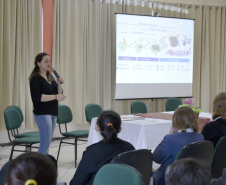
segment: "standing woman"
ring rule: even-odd
[[[58,101],[62,101],[66,98],[63,94],[63,90],[61,84],[64,81],[61,78],[56,82],[53,77],[49,72],[51,68],[51,64],[50,57],[47,53],[39,53],[35,59],[35,66],[29,78],[30,84],[30,91],[34,109],[33,111],[35,120],[38,126],[40,134],[40,145],[38,151],[39,153],[48,154],[50,144],[52,140],[53,133],[56,125],[56,121],[58,113]]]

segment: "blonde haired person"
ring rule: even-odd
[[[215,146],[222,136],[226,135],[226,92],[220,92],[215,98],[213,102],[213,112],[212,117],[213,121],[210,121],[212,122],[206,124],[203,129],[202,132],[203,135],[205,140],[209,140],[209,141],[213,142],[214,146]]]
[[[167,166],[171,164],[175,159],[177,155],[177,154],[182,147],[190,143],[204,140],[204,138],[202,134],[196,132],[198,131],[197,119],[194,113],[191,108],[187,107],[179,107],[175,112],[173,116],[171,133],[170,134],[165,136],[162,141],[153,152],[153,160],[157,163],[162,165],[154,172],[153,176],[155,184],[156,185],[165,185],[165,173]]]

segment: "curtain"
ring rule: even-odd
[[[98,103],[105,109],[112,109],[116,111],[120,114],[130,114],[130,103],[134,100],[124,100],[114,101],[115,79],[115,13],[138,14],[153,15],[195,19],[193,95],[196,100],[196,105],[201,107],[202,111],[210,112],[212,108],[212,102],[215,96],[220,92],[225,91],[226,86],[225,77],[226,70],[225,61],[225,16],[225,7],[221,6],[193,5],[174,3],[162,3],[142,1],[122,0],[55,0],[54,9],[54,27],[53,50],[53,65],[59,73],[64,79],[64,92],[67,97],[67,99],[60,103],[70,105],[77,123],[82,123],[86,122],[84,112],[86,104],[91,103]],[[21,107],[25,117],[24,128],[32,128],[34,125],[29,87],[28,78],[34,65],[34,59],[37,53],[41,52],[42,48],[42,33],[41,28],[42,22],[41,11],[42,13],[41,0],[0,0],[0,7],[0,108],[0,129],[4,129],[4,110],[11,104],[18,105]],[[165,111],[165,99],[155,99],[153,103],[148,100],[143,100],[151,112]]]
[[[67,99],[64,103],[72,107],[72,109],[79,123],[84,122],[84,108],[87,103],[98,103],[105,109],[112,109],[116,111],[120,114],[130,114],[130,105],[133,100],[122,100],[114,101],[115,79],[115,13],[136,14],[157,16],[183,18],[195,19],[194,52],[193,96],[196,100],[196,105],[200,107],[204,111],[210,112],[213,99],[218,92],[225,91],[225,44],[225,7],[221,7],[172,3],[164,3],[130,0],[69,0],[65,1],[59,0],[55,0],[55,15],[54,44],[53,55],[55,64],[65,79],[65,83],[64,87]],[[143,100],[151,112],[165,111],[165,99],[156,99],[153,101],[147,100]]]
[[[115,1],[106,0],[101,1],[97,0],[87,0],[83,1],[79,0],[75,1],[71,0],[64,1],[60,0],[55,0],[54,23],[53,63],[60,72],[65,80],[64,88],[67,98],[68,99],[61,103],[69,104],[79,123],[84,122],[84,109],[87,103],[98,103],[105,109],[112,109],[116,111],[120,114],[130,114],[130,105],[133,100],[114,100],[115,82],[115,13],[139,14],[148,15],[153,15],[153,11],[161,10],[161,14],[165,13],[164,17],[168,14],[176,16],[181,16],[186,17],[185,13],[187,13],[182,6],[172,10],[169,8],[165,9],[156,4],[143,1]],[[155,104],[149,100],[143,100],[146,104],[150,112],[153,111],[165,111],[164,104],[165,100],[154,100]],[[150,107],[151,105],[155,107]]]
[[[34,59],[37,53],[42,51],[42,13],[41,0],[1,0],[0,3],[0,73],[0,129],[5,129],[4,118],[4,110],[10,105],[16,105],[20,106],[23,112],[25,121],[22,127],[25,128],[32,128],[34,125],[32,109],[33,110],[30,94],[28,78],[31,72],[34,65]]]

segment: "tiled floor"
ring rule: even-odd
[[[76,170],[74,162],[75,161],[74,156],[74,146],[70,145],[63,145],[63,146],[61,149],[61,150],[58,162],[58,182],[66,182],[68,185]],[[0,170],[3,165],[4,164],[8,161],[11,149],[11,146],[7,146],[5,147],[1,147]],[[50,151],[49,149],[49,154],[53,155],[56,159],[57,155],[59,143],[59,140],[56,140],[51,143]],[[78,141],[78,158],[77,162],[78,164],[81,159],[83,151],[86,149],[86,142],[82,141]],[[14,154],[14,158],[15,157],[21,154],[21,152],[15,152]],[[153,164],[153,168],[156,169],[159,165],[154,163]]]
[[[74,151],[74,146],[70,145],[63,145],[61,149],[61,150],[58,162],[58,182],[66,182],[68,185],[76,170],[75,166]],[[0,165],[0,169],[9,159],[10,152],[11,150],[11,146],[7,146],[5,147],[1,147],[1,152]],[[49,154],[54,156],[56,159],[57,155],[59,143],[59,140],[56,140],[52,142],[49,152]],[[82,141],[78,141],[78,162],[81,160],[82,154],[86,147],[86,142]],[[20,152],[14,152],[14,158],[22,153]],[[38,151],[35,149],[31,150],[34,151]],[[74,140],[70,141],[73,142]]]

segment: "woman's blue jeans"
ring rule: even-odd
[[[34,115],[35,120],[38,126],[40,134],[40,145],[38,151],[39,153],[48,154],[49,150],[49,147],[51,143],[53,135],[55,129],[57,116],[47,115]]]

